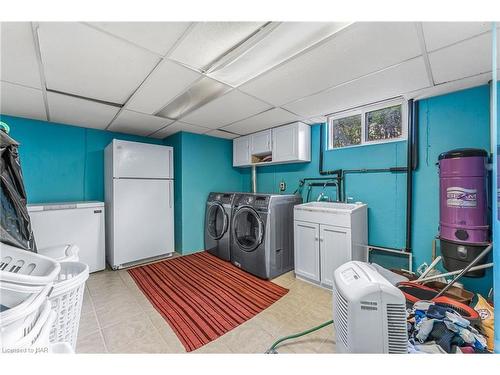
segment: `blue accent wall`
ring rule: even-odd
[[[414,174],[413,252],[414,258],[414,267],[424,262],[431,263],[432,240],[437,233],[439,212],[438,199],[438,176],[435,164],[440,153],[454,148],[465,147],[475,147],[489,150],[489,102],[490,98],[488,85],[419,101],[419,168]],[[349,174],[346,178],[346,196],[368,204],[369,228],[369,244],[397,248],[403,248],[405,244],[406,188],[406,173],[371,173],[369,174]],[[324,170],[340,169],[383,168],[406,165],[406,141],[372,145],[325,151]],[[288,185],[285,193],[292,194],[298,186],[299,179],[307,177],[319,177],[319,140],[321,127],[316,125],[312,127],[312,161],[308,163],[258,167],[258,192],[279,193],[279,184],[282,180]],[[461,279],[466,286],[486,294],[492,284],[492,272],[490,268],[485,277],[478,279]],[[405,266],[404,258],[397,258],[378,254],[376,261],[388,266]],[[250,169],[246,168],[242,172],[244,191],[250,191]],[[316,186],[311,193],[311,200],[315,200],[322,188]],[[335,188],[328,188],[326,192],[328,196],[335,198]],[[304,188],[303,197],[308,193]]]
[[[10,135],[21,144],[19,149],[25,185],[29,203],[93,200],[104,201],[104,149],[114,138],[118,139],[151,143],[162,144],[161,140],[93,129],[65,125],[16,117],[1,115],[2,121],[8,123],[11,129]]]
[[[206,199],[211,191],[241,191],[241,177],[240,170],[232,167],[232,141],[214,137],[184,132],[180,132],[165,139],[164,143],[174,147],[175,179],[174,191],[175,195],[176,251],[185,254],[199,251],[204,249],[204,224]]]

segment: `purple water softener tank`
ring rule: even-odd
[[[456,149],[440,154],[439,159],[440,197],[440,233],[441,251],[445,268],[451,271],[462,269],[473,260],[488,243],[489,236],[487,190],[488,173],[487,172],[488,154],[485,150],[477,149]],[[478,277],[484,275],[484,270],[469,272],[466,276],[474,276]],[[483,263],[487,260],[483,259]]]

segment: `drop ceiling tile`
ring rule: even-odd
[[[42,91],[28,87],[16,85],[6,82],[0,82],[0,113],[2,114],[41,120],[47,121],[46,113]]]
[[[48,88],[77,95],[121,104],[125,102],[158,62],[159,58],[154,54],[81,23],[61,23],[41,23],[38,30],[45,76]]]
[[[233,139],[239,137],[240,135],[216,129],[217,130],[211,130],[205,134],[207,135],[220,138],[229,139]]]
[[[491,46],[492,40],[491,33],[487,33],[467,40],[439,50],[429,54],[429,59],[435,83],[437,84],[455,80],[491,71]]]
[[[241,91],[249,93],[277,106],[314,94],[318,92],[420,55],[421,51],[418,40],[415,24],[411,22],[399,23],[387,22],[377,23],[356,23],[346,28],[318,46],[241,86]]]
[[[462,90],[487,84],[491,79],[491,73],[488,72],[474,76],[454,81],[448,82],[423,89],[415,91],[410,92],[404,95],[408,99],[413,98],[419,100],[425,98],[432,97],[449,93]]]
[[[333,113],[364,105],[398,96],[408,92],[430,86],[430,85],[422,56],[398,65],[320,93],[297,101],[286,105],[285,108],[304,117],[308,117]]]
[[[432,51],[483,33],[491,29],[491,22],[423,22],[422,24],[427,51]]]
[[[190,25],[190,22],[92,22],[90,24],[108,32],[145,48],[163,56],[173,47],[176,41],[180,38]]]
[[[173,99],[184,91],[196,80],[201,77],[201,74],[168,60],[164,60],[147,79],[127,104],[127,108],[144,113],[152,114],[157,112]]]
[[[272,109],[241,121],[234,123],[223,128],[223,130],[227,130],[239,134],[249,134],[258,131],[292,122],[300,119],[300,117],[280,108],[274,108]]]
[[[107,130],[144,136],[149,135],[166,126],[174,122],[172,120],[145,114],[127,110],[123,110],[113,122]]]
[[[189,123],[214,129],[251,116],[270,108],[272,107],[261,101],[236,90],[233,90],[228,93],[210,102],[182,118],[182,121]]]
[[[105,129],[118,112],[119,108],[117,107],[91,101],[66,95],[49,92],[47,94],[49,109],[51,121],[65,124],[98,129]]]
[[[35,47],[31,24],[28,22],[0,22],[0,54],[1,58],[0,63],[0,79],[4,81],[8,81],[13,83],[31,87],[41,89],[41,84],[37,57],[35,51]]]
[[[210,129],[190,124],[184,123],[180,121],[177,121],[170,125],[169,125],[155,133],[150,136],[154,138],[162,139],[181,131],[199,134],[203,134],[207,133]]]
[[[264,38],[230,64],[208,75],[233,86],[237,86],[281,63],[287,59],[311,46],[347,26],[350,23],[342,22],[282,22]]]
[[[204,68],[260,28],[265,23],[259,22],[201,22],[194,25],[194,26],[174,50],[169,57],[175,60],[195,68],[200,69]]]

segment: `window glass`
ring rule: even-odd
[[[389,107],[380,109],[365,113],[366,135],[366,141],[374,141],[398,138],[402,136],[402,117],[401,104]]]
[[[332,139],[331,143],[333,148],[337,148],[342,147],[361,144],[361,132],[362,128],[361,123],[361,114],[351,116],[337,119],[332,121]]]

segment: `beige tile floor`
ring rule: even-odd
[[[81,353],[185,353],[185,349],[169,325],[150,303],[137,286],[126,270],[113,271],[107,270],[91,274],[87,282],[85,291],[76,352]],[[270,307],[238,327],[192,353],[262,353],[277,339],[283,336],[299,332],[332,319],[331,302],[331,292],[296,279],[292,271],[273,280],[273,282],[289,289],[288,293]],[[282,344],[278,349],[278,353],[335,353],[334,329],[330,326],[305,337]]]

